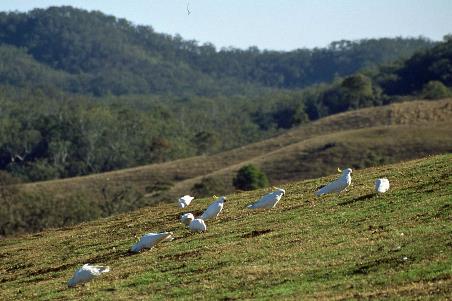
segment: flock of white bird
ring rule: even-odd
[[[225,196],[218,197],[214,196],[215,201],[197,218],[191,213],[185,213],[180,216],[181,223],[188,227],[192,232],[203,232],[207,230],[205,221],[216,218],[221,212],[227,199]],[[68,282],[68,287],[74,287],[78,284],[87,282],[99,275],[110,271],[109,266],[98,266],[85,264],[77,270],[72,278]],[[162,232],[158,233],[148,233],[142,236],[138,242],[131,247],[131,252],[137,253],[144,249],[151,249],[160,242],[173,240],[173,232]],[[351,184],[351,180],[352,169],[348,168],[342,171],[339,169],[337,170],[343,174],[336,180],[329,183],[315,192],[316,196],[321,196],[325,194],[335,193],[339,193],[347,189]],[[285,194],[285,190],[281,188],[273,187],[274,191],[265,195],[255,202],[246,207],[250,209],[267,209],[274,208]],[[389,180],[385,178],[380,178],[375,181],[375,189],[377,193],[383,193],[389,190]],[[188,207],[195,197],[186,195],[178,199],[179,208],[184,208]]]

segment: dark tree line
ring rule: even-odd
[[[116,95],[136,94],[213,95],[237,95],[259,91],[264,87],[296,89],[318,83],[331,81],[337,76],[349,75],[363,68],[408,57],[418,50],[432,47],[435,43],[423,38],[367,39],[356,41],[339,41],[331,43],[328,48],[314,49],[300,49],[288,52],[262,51],[255,47],[244,50],[230,48],[217,50],[212,44],[199,45],[196,41],[183,40],[180,36],[173,36],[157,33],[150,26],[136,26],[125,20],[105,15],[97,11],[90,12],[65,6],[33,10],[27,13],[0,13],[0,48],[7,47],[0,50],[0,59],[6,64],[0,74],[3,83],[7,82],[14,85],[55,86],[67,92],[100,96],[111,94]],[[19,71],[17,65],[18,61],[22,66]],[[38,74],[43,76],[34,81]]]
[[[386,94],[391,95],[404,95],[411,94],[415,92],[421,92],[429,82],[436,82],[436,85],[443,85],[448,87],[452,87],[452,36],[449,35],[444,37],[444,42],[435,47],[415,54],[407,60],[382,69],[379,76],[380,82],[379,82]]]

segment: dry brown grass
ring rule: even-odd
[[[230,191],[233,191],[232,180],[238,170],[245,164],[253,164],[261,168],[267,175],[272,184],[276,185],[299,179],[306,179],[318,177],[333,173],[337,167],[344,167],[360,168],[392,163],[421,157],[431,154],[452,152],[452,122],[424,126],[395,126],[377,127],[354,130],[343,131],[331,134],[321,135],[282,147],[276,150],[240,163],[228,166],[211,173],[189,179],[176,183],[172,190],[175,196],[190,190],[192,186],[204,177],[218,178],[230,185]]]

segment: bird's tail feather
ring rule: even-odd
[[[110,267],[108,266],[101,266],[100,268],[99,266],[99,271],[102,273],[106,273],[110,271]]]
[[[175,238],[171,236],[174,234],[171,232],[167,232],[169,233],[165,236],[164,240],[167,241],[171,241]]]
[[[141,248],[140,244],[136,243],[138,244],[136,244],[131,247],[131,251],[135,253],[139,252]]]

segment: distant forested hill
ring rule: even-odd
[[[154,32],[151,27],[134,25],[123,19],[69,7],[54,7],[46,9],[36,9],[27,13],[0,13],[0,170],[26,181],[33,181],[78,176],[228,150],[277,135],[283,131],[325,116],[358,108],[375,106],[416,98],[438,99],[449,96],[452,83],[452,40],[447,36],[443,42],[434,42],[421,38],[372,39],[332,42],[329,47],[320,49],[301,49],[288,52],[265,51],[254,48],[244,50],[228,48],[218,50],[210,44],[199,45],[193,41]]]
[[[440,98],[447,94],[447,87],[452,87],[452,35],[446,35],[443,42],[432,48],[417,52],[411,57],[404,61],[400,61],[392,65],[380,68],[380,73],[375,77],[386,94],[391,95],[407,95],[415,93],[421,93],[424,97],[431,98]]]
[[[184,40],[180,37],[157,33],[149,26],[134,25],[127,21],[95,11],[91,12],[70,7],[53,7],[46,9],[36,9],[26,13],[10,12],[0,14],[0,82],[16,86],[53,86],[68,92],[94,95],[159,94],[188,95],[235,95],[253,92],[263,87],[282,88],[302,88],[312,84],[331,81],[334,77],[349,75],[363,68],[410,57],[415,51],[432,47],[434,42],[421,38],[369,39],[357,41],[340,41],[331,43],[328,48],[314,49],[300,49],[288,52],[263,51],[254,47],[244,50],[230,48],[218,50],[211,44],[198,45],[196,41]]]

